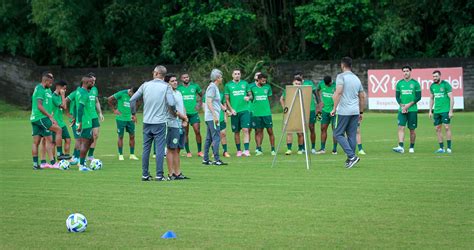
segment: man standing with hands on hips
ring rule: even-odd
[[[357,164],[361,159],[355,155],[356,143],[356,138],[358,123],[362,120],[365,103],[365,94],[360,79],[351,71],[352,67],[352,59],[349,57],[345,57],[341,59],[341,68],[343,72],[336,76],[336,89],[333,97],[334,105],[333,109],[330,113],[332,117],[337,114],[334,134],[337,141],[341,146],[348,157],[345,163],[346,168],[351,168]]]
[[[167,71],[164,66],[158,65],[153,71],[153,80],[144,83],[139,87],[138,91],[134,93],[130,100],[130,105],[132,113],[132,120],[136,122],[136,104],[137,100],[143,97],[144,108],[143,121],[143,144],[142,167],[142,181],[150,181],[152,178],[148,171],[150,152],[153,141],[156,146],[156,174],[155,181],[165,181],[163,169],[163,162],[165,146],[166,122],[167,122],[168,112],[176,113],[175,101],[172,89],[164,80]]]

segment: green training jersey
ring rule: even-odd
[[[69,113],[75,118],[76,118],[77,108],[76,101],[76,97],[77,89],[81,88],[79,86],[78,88],[70,93],[66,98],[70,100],[69,105]]]
[[[91,117],[93,119],[98,118],[98,116],[96,106],[96,99],[98,96],[98,90],[94,85],[89,92],[89,105]]]
[[[81,87],[82,88],[78,88],[76,95],[76,104],[78,109],[79,109],[79,105],[84,105],[84,108],[82,118],[82,129],[92,128],[92,119],[90,107],[89,102],[89,92],[83,88]],[[78,122],[78,120],[76,120],[76,125]]]
[[[253,97],[253,116],[259,117],[262,116],[271,116],[271,109],[269,99],[268,97],[272,96],[272,92],[271,87],[267,84],[264,85],[260,87],[256,85],[254,85],[251,89],[251,90]]]
[[[316,87],[312,81],[310,80],[304,80],[302,85],[306,86],[310,86],[312,87],[311,102],[310,107],[310,111],[315,111],[316,109],[316,105],[313,93],[316,89]]]
[[[396,87],[396,91],[400,92],[401,105],[402,104],[407,104],[414,101],[416,97],[416,92],[421,92],[421,87],[419,83],[415,80],[411,79],[407,82],[404,78],[397,83]],[[417,104],[413,104],[408,110],[408,112],[414,112],[418,111]],[[400,106],[399,111],[401,111],[401,107]]]
[[[49,106],[49,102],[52,101],[46,97],[46,90],[43,86],[42,84],[38,84],[35,88],[35,89],[32,96],[32,111],[30,117],[30,121],[33,122],[37,121],[43,118],[47,117],[38,109],[37,100],[42,100],[43,107],[47,110],[47,106]]]
[[[190,82],[186,87],[183,83],[183,85],[178,85],[177,89],[181,94],[183,96],[183,100],[184,106],[186,110],[186,113],[191,115],[196,114],[199,112],[195,110],[197,103],[197,95],[201,95],[202,97],[202,90],[199,85],[193,82]]]
[[[450,110],[450,97],[447,95],[452,92],[452,88],[449,83],[443,80],[438,84],[433,83],[430,87],[430,91],[434,98],[434,113],[442,113],[449,112]]]
[[[224,110],[221,109],[220,114],[219,121],[221,122],[225,120],[225,114]],[[224,105],[225,105],[225,101],[226,103],[225,99],[224,94],[222,91],[220,94],[221,100],[221,104]]]
[[[326,85],[324,81],[320,81],[317,87],[317,88],[321,93],[321,98],[324,105],[322,111],[327,113],[331,112],[334,106],[333,96],[336,89],[336,83],[332,82],[330,86]]]
[[[128,93],[128,90],[123,90],[114,94],[113,96],[117,101],[117,107],[118,111],[122,114],[116,116],[116,120],[123,121],[131,121],[131,115],[130,102],[130,97]]]
[[[230,103],[232,107],[235,111],[236,112],[248,111],[249,110],[249,106],[247,101],[245,101],[244,97],[247,96],[247,92],[249,91],[249,86],[247,82],[243,80],[239,81],[241,82],[236,83],[233,81],[228,82],[225,86],[224,93],[224,94],[229,96],[230,100]]]
[[[53,117],[56,121],[58,124],[58,126],[62,128],[62,127],[66,126],[66,125],[63,120],[63,110],[61,106],[62,104],[62,96],[55,93],[53,93],[52,101],[53,107]]]
[[[253,113],[253,101],[249,101],[248,104],[250,113]],[[253,83],[249,83],[248,88],[250,91],[255,85],[256,87],[256,82],[251,82]]]

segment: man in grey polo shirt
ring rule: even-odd
[[[355,155],[356,142],[356,138],[358,123],[362,120],[365,103],[365,94],[360,79],[351,71],[352,65],[352,59],[348,57],[344,57],[341,61],[341,68],[343,72],[336,77],[336,89],[333,97],[334,103],[334,107],[331,112],[331,116],[337,114],[336,121],[336,126],[334,132],[334,136],[345,152],[347,156],[346,164],[346,168],[351,168],[360,161],[360,158]]]
[[[156,148],[156,181],[162,181],[166,180],[163,173],[163,162],[165,146],[165,142],[166,126],[168,111],[176,113],[175,101],[173,96],[173,92],[170,86],[163,81],[167,71],[164,66],[159,65],[155,67],[153,74],[153,80],[143,83],[135,94],[130,98],[130,105],[132,112],[132,120],[136,123],[136,104],[137,100],[143,97],[144,108],[143,121],[143,144],[142,167],[142,181],[150,181],[152,178],[149,173],[149,160],[152,143],[154,141]]]

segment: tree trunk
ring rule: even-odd
[[[209,31],[208,29],[207,34],[208,38],[213,52],[213,58],[216,59],[217,59],[217,52],[213,38],[210,32]]]

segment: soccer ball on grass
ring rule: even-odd
[[[75,213],[70,215],[69,215],[66,221],[66,225],[69,232],[82,232],[86,230],[87,226],[87,220],[85,216],[79,213]]]
[[[103,165],[101,160],[97,159],[93,159],[90,164],[90,168],[93,170],[98,170],[102,169],[102,167]]]

